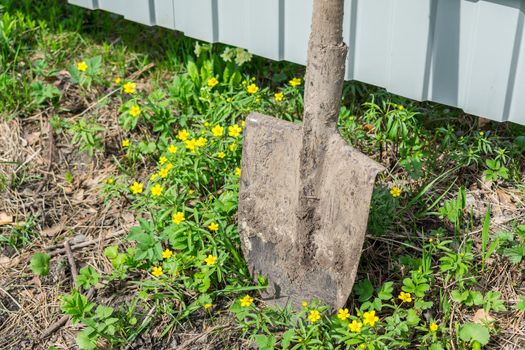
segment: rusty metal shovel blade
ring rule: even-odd
[[[303,129],[300,125],[253,112],[247,119],[244,135],[238,217],[242,248],[252,276],[262,275],[268,279],[269,285],[263,296],[268,304],[283,306],[290,304],[297,308],[304,300],[316,299],[335,307],[343,306],[351,292],[365,236],[370,202],[376,175],[384,168],[352,147],[336,131],[327,142],[327,147],[323,164],[320,168],[321,187],[317,193],[319,224],[313,231],[309,240],[304,240],[299,228],[301,218],[297,216],[300,187],[300,155]],[[305,249],[312,253],[305,258]]]

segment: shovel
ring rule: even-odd
[[[268,287],[262,295],[267,304],[299,308],[302,302],[315,299],[337,308],[345,304],[353,285],[365,236],[370,202],[376,175],[384,168],[346,143],[338,132],[337,127],[344,77],[347,48],[342,39],[343,0],[314,0],[311,33],[309,41],[305,87],[303,126],[253,112],[247,117],[244,135],[238,217],[242,249],[252,277],[263,276],[268,279]]]

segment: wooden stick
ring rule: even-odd
[[[113,238],[120,235],[125,232],[122,230],[110,234],[106,236],[102,237],[76,244],[70,247],[73,251],[74,250],[88,246],[109,239]],[[66,253],[65,247],[60,249],[54,250],[48,254],[52,257],[61,254]],[[56,248],[58,246],[49,246],[51,247],[46,247],[45,250],[51,250]]]
[[[71,272],[73,279],[73,288],[76,278],[78,277],[78,273],[76,265],[71,248],[71,247],[68,240],[66,240],[63,245],[67,256],[71,271]]]

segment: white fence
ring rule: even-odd
[[[345,0],[344,38],[349,47],[346,80],[357,80],[383,87],[393,93],[421,101],[428,100],[462,108],[469,113],[500,121],[511,121],[525,125],[525,0]],[[93,9],[102,9],[121,15],[130,20],[148,25],[156,25],[181,31],[188,36],[210,42],[220,42],[245,48],[254,54],[277,60],[285,60],[305,65],[312,7],[312,0],[68,0],[73,4]]]

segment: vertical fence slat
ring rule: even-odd
[[[150,1],[148,0],[98,0],[99,4],[99,8],[106,10],[110,12],[122,15],[127,19],[143,24],[148,25],[153,25],[151,16]]]
[[[301,64],[306,64],[306,56],[311,23],[312,11],[312,0],[285,0],[285,9],[284,20],[285,24],[284,33],[284,58],[285,60]]]
[[[175,25],[174,12],[174,7],[173,0],[154,0],[155,10],[155,23],[156,25],[171,29],[176,29]]]
[[[93,10],[99,8],[96,6],[97,4],[95,0],[69,0],[68,2],[74,5],[80,6],[85,8]]]
[[[522,3],[522,5],[518,21],[517,38],[515,50],[514,54],[516,61],[514,81],[513,85],[508,87],[512,90],[508,92],[510,95],[509,117],[509,121],[525,125],[525,31],[525,13],[523,12],[525,9],[525,4]]]
[[[210,42],[216,42],[218,33],[215,32],[218,20],[216,11],[214,9],[214,0],[174,0],[174,13],[177,29],[183,32],[190,37]]]

